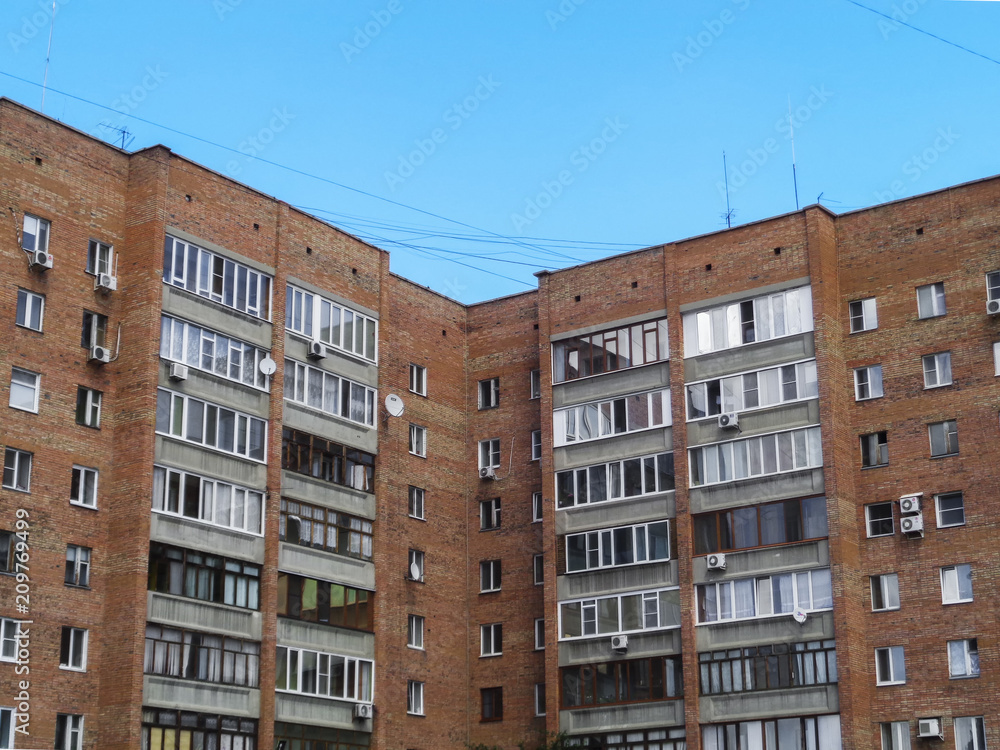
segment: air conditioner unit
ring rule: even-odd
[[[628,648],[628,635],[619,635],[617,636],[612,636],[611,641],[611,646],[612,650],[618,653],[626,653]]]
[[[921,506],[921,498],[923,493],[913,493],[915,494],[906,495],[899,497],[900,513],[905,514],[916,513],[920,512]]]
[[[171,363],[169,370],[169,379],[179,381],[188,379],[188,366],[178,363]]]
[[[988,314],[993,315],[1000,313],[1000,299],[996,300],[990,300],[987,302],[986,309]]]
[[[484,467],[479,470],[479,477],[482,479],[496,479],[496,473],[494,467]]]
[[[309,341],[308,350],[308,357],[315,359],[324,359],[327,355],[327,349],[325,344],[319,341]]]
[[[918,512],[914,515],[904,517],[900,519],[900,528],[903,533],[909,535],[918,535],[923,536],[924,527],[923,514]]]
[[[89,359],[93,362],[106,363],[110,362],[111,358],[110,350],[108,348],[101,346],[93,346],[90,351],[90,355]]]
[[[53,266],[53,256],[45,251],[33,251],[31,254],[31,260],[30,264],[33,269],[44,270],[51,269]]]
[[[706,558],[707,568],[709,570],[726,570],[726,555],[723,553],[717,553],[715,554],[711,554]]]
[[[942,723],[940,718],[923,718],[918,720],[918,727],[917,734],[918,738],[930,738],[943,739]]]
[[[95,279],[95,291],[109,292],[117,290],[117,281],[116,277],[106,273],[98,273]]]
[[[373,704],[369,703],[359,703],[354,705],[353,716],[356,719],[371,719],[373,716]]]
[[[725,429],[739,429],[739,414],[734,412],[732,413],[728,413],[720,414],[718,418],[718,427]]]

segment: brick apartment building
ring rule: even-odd
[[[1000,179],[990,179],[839,216],[819,207],[538,276],[538,290],[466,307],[391,273],[388,253],[158,146],[129,154],[3,98],[0,102],[0,321],[0,383],[9,394],[0,429],[4,466],[0,503],[0,729],[0,747],[70,750],[459,750],[471,743],[514,745],[543,731],[566,731],[574,745],[605,750],[984,749],[1000,747],[1000,554],[991,500],[998,495],[1000,388]]]

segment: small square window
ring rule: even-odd
[[[408,680],[407,705],[407,713],[414,715],[424,715],[424,683],[418,681]]]
[[[950,678],[972,677],[978,677],[980,673],[980,668],[978,648],[978,640],[974,638],[948,642],[949,674]]]
[[[50,225],[50,221],[29,214],[25,214],[23,220],[23,227],[21,241],[21,247],[25,250],[32,252],[39,251],[48,251],[49,243]]]
[[[424,649],[424,640],[425,618],[422,616],[410,614],[408,617],[408,640],[407,645],[411,648],[422,650]]]
[[[878,325],[876,303],[876,298],[865,299],[853,301],[849,304],[850,324],[850,329],[852,333],[876,329]]]
[[[89,587],[89,576],[91,561],[91,548],[74,545],[68,545],[66,555],[65,584],[70,586]]]
[[[866,400],[883,397],[882,370],[881,365],[872,365],[854,369],[855,393],[856,401]]]
[[[541,522],[543,519],[543,507],[542,492],[533,492],[532,497],[532,522]]]
[[[542,435],[541,430],[535,430],[531,432],[531,442],[532,460],[536,461],[541,459],[542,451]]]
[[[481,722],[500,721],[503,717],[503,687],[481,688]]]
[[[481,585],[480,592],[485,593],[501,591],[501,560],[480,561],[480,573]]]
[[[57,714],[55,746],[55,750],[83,750],[84,717],[80,715]]]
[[[918,305],[918,317],[922,319],[926,318],[942,316],[946,314],[946,309],[944,287],[943,281],[931,284],[917,287],[916,289]]]
[[[78,386],[76,406],[76,423],[85,426],[97,429],[100,427],[100,422],[102,398],[102,392],[82,386]]]
[[[942,604],[964,603],[973,601],[973,596],[971,572],[971,565],[967,564],[941,567],[940,572],[942,595]]]
[[[540,398],[541,392],[540,369],[533,369],[530,373],[529,387],[530,399],[536,399]]]
[[[478,408],[482,410],[499,407],[500,394],[499,376],[493,378],[479,381],[478,388]]]
[[[881,611],[896,610],[900,608],[898,576],[895,572],[890,574],[874,575],[870,577],[872,601],[872,611]]]
[[[891,536],[894,532],[893,507],[893,502],[884,502],[872,504],[865,506],[867,526],[867,533],[868,537]]]
[[[502,655],[502,623],[495,623],[481,626],[481,657]]]
[[[413,424],[409,424],[409,453],[422,457],[426,457],[426,428]]]
[[[5,454],[2,487],[8,489],[12,489],[24,492],[30,492],[30,479],[32,463],[32,453],[8,447],[5,450]]]
[[[908,721],[901,721],[897,722],[885,722],[880,724],[881,738],[881,746],[882,750],[911,750],[910,737],[910,727]]]
[[[42,331],[45,299],[43,295],[37,294],[24,289],[19,289],[17,298],[16,319],[16,325],[38,331]]]
[[[97,469],[78,466],[74,466],[72,470],[71,484],[70,503],[94,509],[97,507],[98,474]]]
[[[65,626],[62,629],[60,653],[60,668],[86,672],[87,639],[88,631],[80,628]]]
[[[924,378],[924,388],[933,388],[951,384],[952,378],[950,352],[935,353],[937,354],[924,355],[922,359]]]
[[[880,648],[875,649],[876,663],[876,685],[884,685],[904,684],[906,680],[904,650],[902,646],[894,646],[890,647]]]
[[[957,423],[954,419],[928,425],[931,453],[932,457],[958,454],[959,450],[957,431]]]
[[[425,566],[425,556],[423,551],[410,549],[408,555],[408,564],[407,577],[411,580],[424,582]]]
[[[935,500],[937,516],[937,528],[944,528],[965,525],[964,497],[962,492],[953,492],[936,495]]]
[[[535,650],[545,650],[545,622],[544,618],[536,618],[534,621],[534,646]]]
[[[975,717],[955,717],[953,721],[956,748],[960,750],[987,750],[984,717],[977,716]]]
[[[888,465],[887,431],[880,431],[882,432],[873,433],[860,436],[860,442],[862,458],[862,467],[867,468]]]
[[[21,632],[21,623],[17,620],[6,618],[0,618],[0,661],[5,662],[14,662],[17,660],[19,636]]]
[[[494,530],[500,527],[501,521],[501,500],[499,497],[486,500],[480,502],[481,530]]]
[[[409,368],[409,391],[425,397],[427,392],[426,387],[426,368],[422,366],[410,363]]]
[[[546,715],[546,687],[545,683],[536,683],[534,686],[534,695],[535,717],[542,717]]]
[[[986,273],[987,293],[987,298],[989,301],[996,300],[1000,300],[1000,271]]]
[[[81,346],[90,349],[96,346],[106,347],[107,333],[107,317],[104,315],[84,310],[81,332]]]
[[[425,493],[424,489],[413,486],[409,486],[408,493],[408,505],[410,517],[422,520],[424,519],[424,503]]]
[[[93,275],[102,274],[113,275],[114,270],[113,265],[113,246],[96,240],[90,240],[88,250],[87,265],[86,272]]]
[[[491,439],[479,441],[479,468],[499,468],[501,460],[500,455],[500,438]]]
[[[12,370],[9,399],[9,407],[37,414],[40,386],[40,374],[14,367]]]

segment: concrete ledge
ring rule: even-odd
[[[669,387],[670,383],[668,360],[656,363],[568,381],[553,385],[553,409],[584,403]],[[607,330],[603,326],[598,330]]]
[[[740,432],[729,429],[720,428],[715,417],[708,418],[687,424],[688,448],[708,443],[725,442],[752,437],[759,435],[811,426],[820,425],[819,400],[814,398],[746,412],[740,412],[739,419]]]
[[[170,284],[163,283],[164,291],[161,311],[239,339],[269,351],[272,344],[272,326],[270,322],[230,308]],[[247,259],[237,258],[238,262],[251,264]],[[168,229],[167,233],[180,237],[179,234]],[[196,244],[205,245],[191,240]]]
[[[376,428],[359,425],[307,407],[297,403],[285,400],[283,406],[283,425],[295,429],[371,453],[376,453],[378,444]]]
[[[346,656],[374,659],[374,634],[366,632],[295,620],[279,616],[277,620],[276,640],[279,645],[310,649]]]
[[[282,496],[343,512],[356,516],[373,520],[375,516],[376,503],[374,494],[329,482],[288,470],[282,470],[281,477]]]
[[[559,600],[575,599],[590,596],[598,596],[633,590],[644,590],[674,586],[678,583],[677,560],[671,560],[596,571],[567,574],[557,577],[556,596]]]
[[[834,638],[834,624],[832,611],[809,614],[806,621],[800,625],[789,615],[778,616],[755,620],[745,620],[715,624],[698,625],[695,629],[696,647],[699,652],[757,644],[790,643]]]
[[[675,499],[675,491],[671,490],[664,493],[638,498],[632,498],[602,502],[555,511],[555,534],[560,535],[623,525],[625,519],[630,524],[673,518],[676,514]]]
[[[583,664],[592,664],[662,655],[676,655],[682,653],[681,628],[669,630],[628,634],[628,653],[619,655],[611,650],[611,637],[607,636],[579,641],[558,642],[559,667]]]
[[[825,481],[822,467],[803,470],[689,489],[690,514],[694,514],[729,508],[740,507],[785,499],[821,494],[825,493]]]
[[[260,689],[186,680],[156,675],[145,675],[143,681],[143,704],[155,707],[201,712],[206,711],[229,715],[252,718],[258,718],[260,714]]]
[[[620,706],[601,707],[561,710],[559,716],[559,729],[571,735],[576,734],[612,731],[622,731],[622,727],[633,728],[656,728],[684,723],[684,700],[672,700]]]
[[[352,356],[332,346],[327,346],[327,355],[324,359],[314,360],[308,358],[308,340],[303,336],[286,331],[284,355],[287,357],[334,374],[342,376],[359,383],[373,387],[378,387],[378,370],[377,365],[361,358]]]
[[[372,720],[353,720],[353,708],[355,703],[346,701],[277,692],[275,696],[275,721],[303,724],[366,732],[372,732]]]
[[[837,684],[830,684],[775,690],[734,693],[723,695],[699,696],[699,720],[703,723],[730,722],[763,717],[775,717],[833,713],[839,712],[839,697]]]
[[[726,553],[727,568],[723,571],[707,571],[706,557],[695,557],[692,561],[694,583],[697,584],[744,578],[756,575],[808,569],[830,566],[829,544],[827,540],[815,541],[760,549]]]
[[[279,542],[279,561],[278,565],[280,570],[319,579],[328,580],[363,589],[375,590],[375,578],[374,563],[286,542]]]
[[[762,369],[786,363],[815,357],[815,348],[813,331],[803,333],[772,340],[750,344],[721,351],[688,358],[684,360],[685,383],[690,383],[711,379],[748,371]]]
[[[209,477],[229,481],[248,488],[262,491],[266,490],[267,468],[265,464],[234,456],[162,435],[155,435],[154,461],[158,464],[189,471]],[[268,436],[268,441],[274,438],[273,434]]]
[[[264,538],[221,528],[174,516],[153,512],[151,516],[151,525],[150,536],[151,540],[181,547],[196,549],[211,553],[254,562],[261,564],[264,562]]]
[[[556,471],[614,461],[622,459],[673,451],[672,427],[666,427],[640,431],[559,447],[553,450],[554,467]]]
[[[262,615],[258,612],[150,591],[147,595],[147,619],[152,622],[184,629],[194,629],[260,641],[262,636]]]

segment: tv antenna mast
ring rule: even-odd
[[[797,186],[796,164],[794,142],[794,126],[793,122],[790,95],[788,96],[789,117],[789,121],[791,141],[792,163],[793,179],[794,192],[795,196],[796,211],[799,211],[799,202]]]
[[[728,228],[731,228],[731,219],[735,212],[730,206],[730,201],[728,181],[728,174],[725,151],[723,151],[724,175],[726,191],[727,207],[727,212],[723,215]]]
[[[51,49],[54,23],[54,17],[56,13],[56,0],[53,0],[52,7],[52,11],[50,19],[50,31],[46,58],[44,70],[42,92],[40,112],[44,113],[44,106],[48,72],[51,53]]]
[[[126,126],[118,127],[103,122],[98,125],[105,129],[116,134],[115,141],[116,143],[120,136],[121,142],[120,149],[125,150],[134,141],[134,135],[128,130]]]

